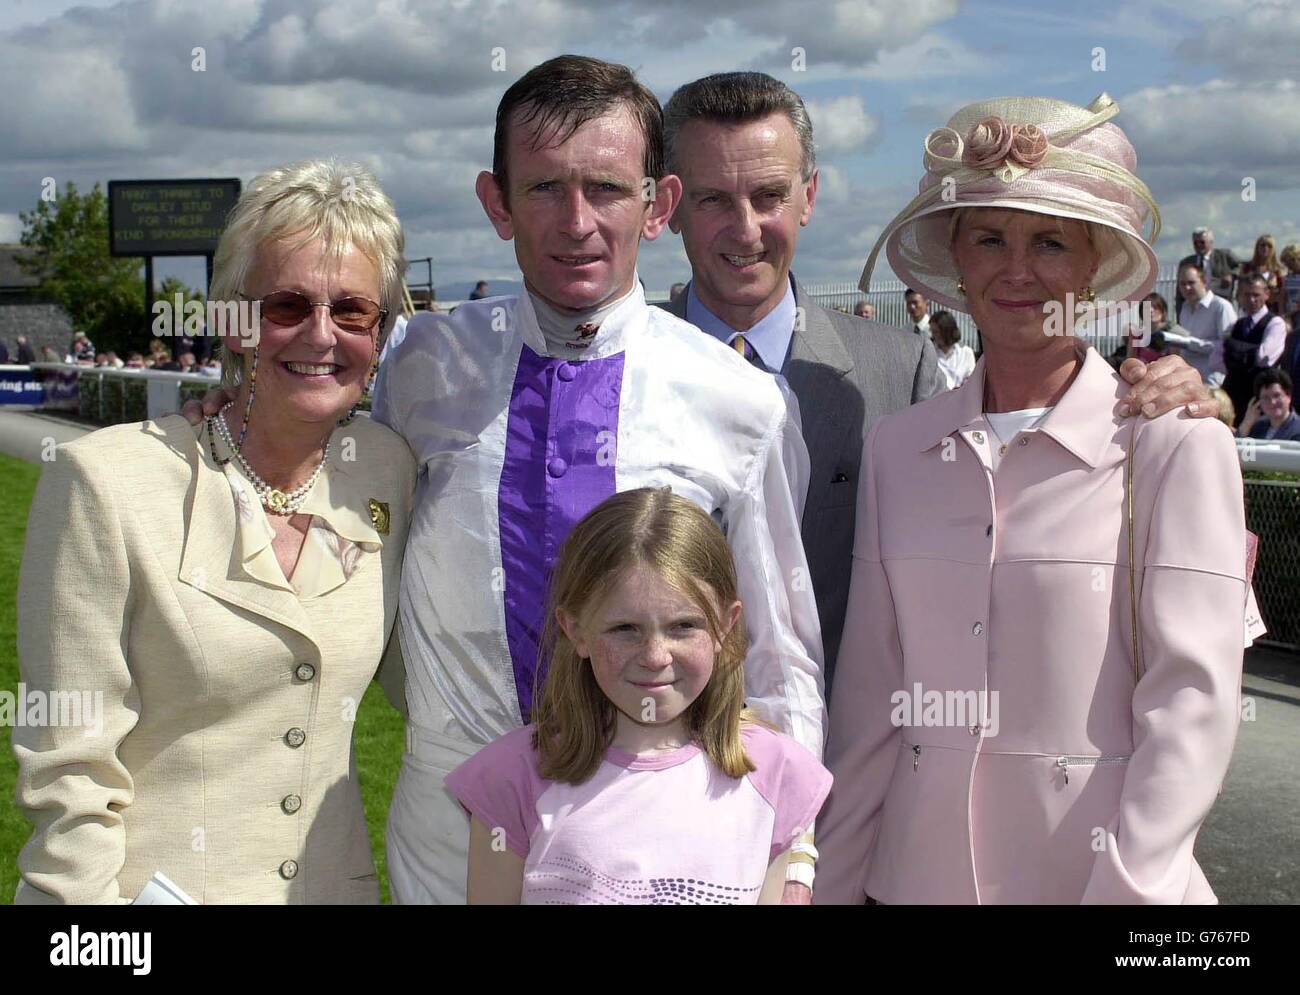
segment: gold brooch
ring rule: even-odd
[[[376,531],[382,535],[388,535],[390,530],[390,516],[388,504],[372,498],[368,500],[368,505],[372,524]]]

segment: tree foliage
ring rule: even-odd
[[[141,341],[145,333],[145,294],[141,260],[111,257],[109,249],[108,198],[98,183],[84,195],[70,182],[51,200],[41,199],[33,211],[19,214],[24,227],[20,243],[29,250],[18,258],[21,267],[41,281],[39,291],[64,308],[76,330],[86,333],[100,351],[111,349],[122,353],[130,346]]]

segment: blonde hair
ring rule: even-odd
[[[1252,257],[1244,271],[1262,274],[1266,271],[1268,275],[1266,282],[1270,289],[1275,288],[1287,271],[1282,261],[1278,258],[1275,239],[1271,234],[1263,233],[1257,239]],[[1262,259],[1260,257],[1260,244],[1265,246],[1266,250]]]
[[[319,238],[329,254],[338,258],[352,245],[372,260],[380,273],[381,306],[390,312],[380,332],[381,340],[400,312],[405,271],[404,235],[393,204],[381,188],[372,172],[362,164],[332,158],[302,161],[274,168],[255,176],[229,214],[214,257],[210,300],[231,301],[244,292],[245,282],[264,244],[291,237],[303,244]],[[244,358],[222,346],[222,382],[229,387],[239,383]]]
[[[1225,423],[1230,429],[1234,428],[1236,421],[1235,406],[1229,394],[1220,387],[1210,388],[1211,397],[1218,405],[1219,411],[1218,416],[1219,420]]]
[[[540,756],[540,774],[549,779],[578,785],[593,775],[613,741],[618,712],[596,682],[590,660],[579,656],[557,621],[560,609],[582,622],[627,571],[637,565],[647,565],[676,590],[694,602],[705,616],[713,639],[722,644],[707,685],[685,712],[688,733],[717,766],[734,778],[756,769],[743,750],[740,723],[750,717],[744,711],[744,663],[747,645],[740,621],[724,637],[721,610],[738,601],[738,585],[732,556],[718,525],[695,504],[666,490],[644,488],[615,494],[586,515],[574,528],[562,546],[553,572],[550,603],[537,673],[546,673],[534,711],[534,745]]]

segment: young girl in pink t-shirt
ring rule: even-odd
[[[734,564],[719,527],[698,506],[665,490],[640,489],[614,495],[583,518],[564,542],[553,575],[548,633],[549,665],[532,724],[493,742],[447,777],[446,785],[472,815],[467,894],[470,903],[580,904],[776,904],[781,900],[791,848],[809,830],[830,789],[831,775],[802,745],[748,718],[743,701],[745,641]]]

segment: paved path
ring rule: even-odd
[[[0,452],[32,462],[39,462],[43,451],[48,450],[51,438],[54,444],[70,441],[95,428],[68,416],[29,411],[22,411],[0,408]]]
[[[1300,655],[1256,646],[1247,652],[1242,694],[1244,703],[1254,702],[1254,720],[1242,721],[1229,772],[1219,799],[1200,832],[1194,852],[1222,904],[1300,904]]]

